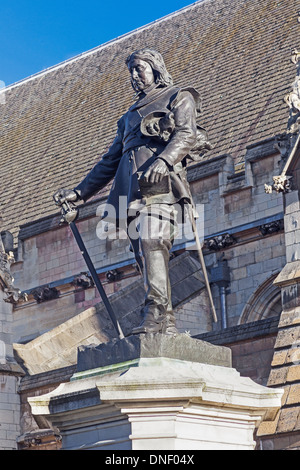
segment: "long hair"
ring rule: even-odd
[[[156,84],[166,87],[166,86],[173,85],[173,81],[171,76],[168,72],[165,65],[162,55],[158,52],[151,49],[146,48],[144,49],[138,50],[134,52],[128,56],[125,62],[128,67],[129,62],[135,58],[142,60],[148,63],[152,68]]]

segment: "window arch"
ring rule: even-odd
[[[279,316],[282,310],[281,295],[281,291],[279,287],[274,284],[274,279],[278,276],[278,272],[269,278],[263,283],[259,287],[252,295],[247,302],[240,317],[238,324],[242,324],[257,321],[262,320],[266,318],[275,317]]]

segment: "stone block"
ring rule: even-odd
[[[300,307],[300,284],[295,284],[282,288],[282,300],[283,310],[287,310],[292,309],[299,307]]]
[[[192,338],[185,334],[174,336],[159,334],[133,335],[123,339],[115,339],[109,342],[95,346],[91,345],[79,347],[78,352],[77,370],[78,372],[136,360],[143,358],[159,358],[163,357],[200,363],[209,364],[213,364],[226,367],[231,367],[231,351],[229,348],[213,345],[210,343]]]
[[[288,214],[289,214],[300,211],[299,210],[299,198],[298,191],[292,191],[290,192],[285,194],[285,205],[286,205],[285,209],[285,213]]]
[[[296,425],[299,412],[299,410],[296,406],[291,408],[283,408],[280,412],[276,432],[279,433],[290,432],[294,431]]]
[[[291,262],[288,262],[281,271],[273,283],[277,285],[280,286],[290,285],[296,282],[300,281],[300,265],[299,261],[295,261]]]
[[[297,344],[293,344],[290,350],[288,351],[287,360],[289,363],[298,364],[300,363],[300,342]]]
[[[289,367],[280,367],[282,368],[275,369],[271,369],[271,370],[268,381],[268,386],[272,387],[273,386],[284,385],[286,382],[286,380],[288,372]]]
[[[275,434],[279,418],[279,412],[274,420],[270,421],[263,421],[260,425],[257,431],[257,437],[263,436],[266,435],[270,435]]]
[[[255,263],[255,253],[253,252],[249,252],[245,254],[242,254],[239,258],[239,267],[241,267],[249,265]]]
[[[287,397],[286,404],[289,405],[299,404],[300,402],[300,384],[292,384],[289,388],[288,396]]]
[[[297,345],[300,344],[300,327],[296,326],[288,329],[279,330],[276,341],[275,346],[275,348],[281,348],[293,345]]]
[[[283,328],[289,326],[296,325],[300,325],[300,306],[296,308],[291,310],[285,311],[284,310],[281,314],[279,325],[279,328]]]
[[[295,231],[291,231],[285,234],[285,240],[286,246],[293,245],[295,244]]]
[[[287,381],[290,382],[295,382],[300,380],[300,365],[294,365],[289,368],[287,375]]]
[[[286,259],[288,263],[293,263],[291,262],[298,261],[299,263],[300,257],[300,244],[292,244],[294,245],[286,246]]]
[[[274,354],[273,358],[272,363],[271,362],[272,367],[285,364],[287,360],[287,354],[288,354],[286,350],[281,350],[283,351],[275,351]]]

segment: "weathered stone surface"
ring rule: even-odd
[[[150,334],[142,335],[132,335],[123,339],[114,339],[108,343],[104,343],[97,346],[80,346],[78,352],[78,357],[77,370],[81,371],[103,367],[109,365],[121,363],[141,358],[152,358],[163,357],[187,361],[231,367],[231,351],[229,348],[213,345],[204,341],[194,339],[185,334],[181,334],[174,337],[162,334]]]
[[[289,388],[289,390],[287,399],[286,404],[289,405],[299,404],[300,388],[300,384],[292,384]]]
[[[273,283],[279,286],[289,285],[294,282],[294,283],[299,282],[300,276],[299,266],[299,262],[298,261],[294,261],[286,264],[284,268],[281,271]]]
[[[287,374],[287,381],[290,382],[295,382],[300,380],[300,365],[294,365],[290,367]]]
[[[88,449],[101,450],[226,450],[250,450],[254,448],[253,432],[262,418],[266,420],[274,420],[280,406],[283,391],[279,389],[273,390],[257,384],[247,377],[243,377],[233,368],[163,357],[141,358],[136,367],[102,374],[97,369],[94,375],[82,377],[60,385],[57,389],[45,395],[28,397],[35,418],[44,417],[62,432],[62,450]],[[145,343],[150,342],[152,348],[162,334],[154,338],[144,336]],[[184,348],[187,341],[196,341],[188,338],[177,338]]]
[[[279,351],[275,351],[273,357],[273,359],[271,364],[274,368],[274,366],[283,365],[286,363],[287,359],[287,351],[285,350],[281,350]]]
[[[300,342],[300,327],[298,326],[296,327],[291,327],[293,328],[279,330],[275,346],[276,348],[289,347],[287,346],[298,345]]]
[[[280,318],[279,327],[282,328],[292,325],[300,325],[300,307],[299,307],[292,310],[291,309],[287,311],[283,311]]]
[[[280,411],[278,423],[276,431],[278,432],[276,433],[281,433],[294,431],[295,427],[296,427],[298,415],[299,413],[299,409],[297,408],[291,407],[293,408],[284,408]]]
[[[273,386],[281,386],[285,384],[288,371],[288,367],[280,367],[282,368],[277,368],[271,369],[271,370],[268,382],[268,386],[272,387]]]

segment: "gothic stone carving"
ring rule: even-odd
[[[30,293],[38,303],[40,303],[58,298],[60,294],[58,290],[55,287],[43,286],[32,290]]]
[[[291,191],[291,184],[290,179],[292,178],[291,176],[283,175],[273,176],[273,181],[274,181],[273,185],[269,185],[265,184],[265,192],[270,195],[273,191],[273,190],[278,193],[286,193]]]
[[[299,131],[300,104],[300,69],[299,65],[300,61],[300,54],[295,48],[292,52],[291,61],[295,64],[297,68],[297,72],[295,80],[292,85],[292,91],[286,95],[284,99],[290,109],[290,114],[288,124],[288,131],[293,132]]]
[[[87,289],[94,286],[94,283],[92,278],[89,274],[85,272],[81,272],[78,276],[76,276],[72,282],[72,285],[79,288]]]
[[[227,233],[227,234],[222,235],[212,238],[205,240],[204,245],[206,248],[212,251],[218,251],[227,247],[230,246],[236,242],[235,238],[231,235]]]
[[[285,136],[283,135],[278,136],[275,146],[280,152],[282,157],[282,166],[284,166],[280,175],[273,177],[273,184],[271,185],[265,184],[265,192],[269,194],[275,191],[278,193],[286,193],[291,191],[291,181],[290,183],[291,176],[287,176],[288,168],[294,157],[300,141],[300,60],[300,54],[295,48],[292,52],[291,61],[297,66],[297,71],[295,80],[292,85],[292,91],[285,96],[284,100],[290,108],[288,124],[287,125],[287,132]]]
[[[259,229],[264,236],[270,234],[283,230],[284,224],[283,219],[276,221],[261,225],[259,228]]]

